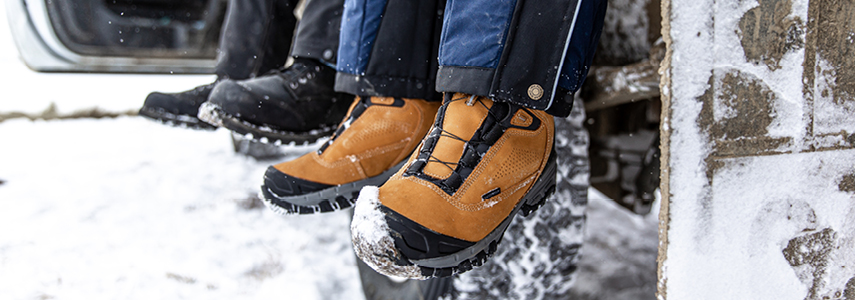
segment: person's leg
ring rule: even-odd
[[[290,55],[294,58],[294,64],[248,80],[225,80],[218,84],[200,111],[199,118],[243,135],[250,135],[256,140],[271,143],[301,143],[312,142],[331,133],[346,112],[353,96],[335,92],[333,88],[335,76],[334,61],[337,48],[343,0],[312,0],[307,3],[297,29]],[[286,53],[280,48],[280,54]],[[284,59],[288,56],[278,55]]]
[[[600,0],[588,0],[508,1],[492,6],[486,5],[494,1],[479,0],[475,1],[453,1],[449,6],[448,13],[459,17],[446,18],[439,61],[440,65],[437,88],[440,92],[460,92],[485,96],[498,100],[540,110],[548,110],[555,115],[564,117],[569,114],[572,97],[564,97],[574,92],[580,87],[585,78],[599,38],[607,2]],[[488,7],[493,26],[486,26],[484,18],[470,17],[478,13],[485,13],[484,7]],[[472,28],[487,28],[487,32]],[[478,39],[479,35],[490,38]]]
[[[419,144],[433,122],[439,103],[440,96],[433,89],[436,73],[436,56],[444,1],[429,0],[346,0],[337,66],[336,90],[360,96],[353,103],[347,116],[331,139],[317,151],[294,160],[270,167],[266,173],[262,189],[265,203],[279,213],[312,213],[332,211],[350,207],[363,186],[381,184],[395,172]]]
[[[295,39],[290,54],[291,57],[305,58],[314,59],[330,66],[334,67],[337,61],[337,54],[339,47],[339,39],[344,0],[313,0],[307,2],[300,22],[295,35]]]
[[[354,248],[360,258],[380,272],[389,275],[421,279],[449,276],[479,266],[493,253],[515,213],[527,214],[538,208],[555,190],[557,168],[554,147],[554,123],[552,113],[566,117],[573,102],[562,101],[578,88],[590,62],[587,52],[577,53],[579,49],[594,51],[602,21],[606,0],[550,0],[526,1],[452,0],[447,4],[439,55],[438,90],[446,93],[432,130],[402,169],[378,189],[365,189],[360,193],[352,226]],[[559,87],[559,69],[569,72],[564,84]]]
[[[215,85],[224,78],[246,79],[282,66],[287,58],[283,53],[287,52],[291,44],[291,38],[296,21],[293,12],[295,1],[259,0],[242,0],[240,1],[229,1],[222,31],[220,35],[217,63],[215,67],[216,81],[187,91],[176,93],[164,93],[154,92],[148,95],[139,113],[142,116],[169,123],[185,125],[189,127],[211,129],[216,128],[197,118],[199,108],[208,98]]]
[[[436,79],[438,45],[445,1],[439,0],[405,1],[395,0],[360,0],[346,2],[341,36],[336,90],[362,96],[386,96],[425,99],[438,102],[442,96],[434,90]]]
[[[285,54],[290,50],[293,34],[297,21],[293,13],[297,1],[291,0],[242,0],[238,1],[229,1],[228,14],[221,33],[217,64],[215,68],[215,72],[219,79],[232,79],[239,80],[252,78],[283,66],[288,58]]]

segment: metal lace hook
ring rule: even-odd
[[[476,98],[476,96],[475,95],[471,95],[469,99],[467,100],[466,105],[469,106],[473,106],[475,102]]]

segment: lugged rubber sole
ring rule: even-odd
[[[195,117],[186,115],[178,115],[166,112],[160,109],[153,109],[144,107],[139,110],[139,115],[148,119],[159,122],[166,125],[177,127],[184,127],[192,129],[209,130],[215,130],[218,128]]]
[[[254,141],[276,145],[301,144],[310,144],[330,135],[336,130],[336,124],[322,126],[321,128],[305,132],[295,132],[280,130],[264,126],[257,125],[244,121],[225,112],[218,106],[212,103],[206,102],[200,107],[199,114],[200,119],[227,129]]]
[[[272,191],[265,183],[261,188],[262,200],[268,208],[281,215],[304,214],[309,214],[329,212],[345,209],[354,205],[362,187],[369,185],[380,185],[397,172],[406,162],[406,160],[388,169],[379,175],[354,182],[331,187],[318,191],[301,195],[287,196],[281,196]]]
[[[339,196],[329,199],[321,199],[319,203],[315,205],[295,205],[295,204],[279,200],[266,188],[262,186],[261,196],[262,202],[271,210],[280,215],[311,214],[329,212],[350,208],[355,204],[358,192],[347,197],[343,196]]]

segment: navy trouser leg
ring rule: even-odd
[[[441,95],[434,90],[437,66],[436,58],[445,0],[346,0],[341,29],[340,45],[337,69],[336,90],[362,96],[386,96],[435,100],[441,100]]]
[[[447,4],[442,0],[346,0],[340,43],[336,90],[366,96],[393,96],[438,99],[432,90],[424,88],[426,84],[433,84],[438,92],[461,92],[486,96],[498,101],[506,101],[563,116],[570,112],[572,96],[584,80],[599,38],[606,7],[606,0],[449,0]]]
[[[607,4],[606,0],[448,0],[440,47],[437,90],[443,92],[461,92],[486,96],[499,101],[506,101],[536,109],[545,110],[555,115],[564,116],[569,114],[572,103],[572,93],[576,91],[584,80],[598,41]]]

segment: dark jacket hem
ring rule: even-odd
[[[434,90],[434,83],[428,80],[412,78],[405,78],[386,76],[363,76],[347,73],[339,72],[336,74],[335,91],[361,96],[395,97],[421,99],[432,101],[442,101],[442,95]]]
[[[493,77],[495,74],[495,69],[489,68],[474,67],[454,66],[438,66],[436,89],[439,92],[457,92],[483,96],[490,96],[490,91]]]

